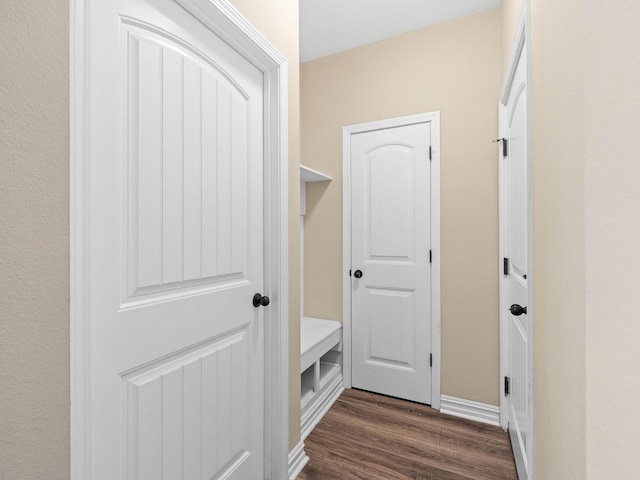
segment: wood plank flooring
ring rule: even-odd
[[[362,391],[351,389],[345,391],[305,441],[305,450],[310,459],[297,480],[339,480],[343,479],[394,480],[516,480],[517,476],[507,433],[496,427],[443,414],[427,406]]]

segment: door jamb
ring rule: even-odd
[[[534,312],[533,289],[535,271],[533,267],[532,159],[532,108],[531,75],[530,10],[530,0],[524,0],[507,69],[503,83],[498,107],[499,111],[499,122],[500,138],[504,137],[503,112],[507,103],[520,57],[525,54],[526,81],[527,85],[527,143],[528,183],[527,187],[528,203],[527,220],[528,232],[527,261],[528,278],[527,321],[530,326],[534,326]],[[505,199],[500,195],[499,202],[499,270],[500,286],[499,290],[500,322],[500,422],[503,429],[508,429],[508,405],[504,390],[504,379],[508,374],[507,302],[504,292],[505,289],[502,260],[505,256],[502,226],[505,220],[506,210]],[[534,328],[530,328],[528,335],[528,383],[529,435],[527,453],[528,479],[534,478],[534,450],[534,407],[533,403],[534,371]],[[502,168],[499,172],[500,189],[499,193],[503,191],[504,180]]]
[[[346,126],[342,128],[343,202],[343,375],[345,388],[352,388],[351,305],[351,292],[352,284],[349,272],[351,266],[351,136],[360,133],[427,122],[431,123],[432,158],[431,163],[431,247],[432,251],[431,286],[431,350],[433,355],[431,395],[431,406],[436,409],[440,409],[441,399],[441,342],[440,338],[441,298],[441,283],[440,279],[441,265],[440,220],[440,111],[426,113]]]
[[[288,113],[287,59],[279,52],[226,0],[175,0],[184,8],[246,58],[264,74],[264,114],[265,216],[265,291],[273,301],[265,313],[265,412],[264,465],[265,478],[279,479],[288,477],[288,215]],[[87,282],[89,278],[89,224],[91,210],[88,204],[90,159],[88,155],[91,138],[88,117],[90,90],[90,66],[93,56],[89,36],[91,4],[96,0],[70,0],[70,296],[71,470],[71,480],[91,479],[88,444],[91,426],[89,421],[91,406],[88,389],[91,379],[89,343],[91,324]]]

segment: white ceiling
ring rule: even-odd
[[[446,21],[496,7],[500,4],[502,0],[300,0],[300,61],[305,62],[377,41]]]

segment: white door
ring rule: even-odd
[[[501,313],[504,320],[506,347],[502,350],[506,358],[506,369],[503,381],[503,393],[507,408],[508,426],[511,436],[516,462],[521,469],[527,470],[528,452],[530,448],[530,371],[528,345],[531,326],[529,322],[526,308],[528,303],[528,221],[529,175],[527,148],[527,94],[525,57],[522,53],[517,65],[507,101],[501,107],[502,136],[507,142],[506,147],[501,148],[501,193],[502,214],[501,228],[503,260],[503,278],[501,284]]]
[[[263,80],[260,72],[175,2],[168,0],[107,0],[92,3],[89,33],[92,51],[101,53],[90,66],[91,97],[89,116],[91,137],[89,195],[91,215],[89,221],[90,278],[88,296],[92,322],[89,334],[90,380],[88,441],[90,478],[136,480],[226,478],[242,480],[264,478],[264,392],[264,308],[252,305],[253,294],[263,291]]]
[[[358,388],[424,403],[431,403],[431,382],[430,359],[431,343],[430,314],[431,290],[430,267],[430,166],[431,124],[427,122],[351,135],[352,333],[352,386]]]

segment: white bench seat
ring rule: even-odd
[[[340,322],[322,319],[303,317],[301,321],[301,433],[303,441],[339,396],[343,390],[341,350],[342,344],[342,326]]]
[[[332,349],[341,351],[342,326],[340,322],[332,320],[319,319],[307,317],[303,317],[301,321],[301,359],[300,372],[303,372],[312,365],[325,354]]]

